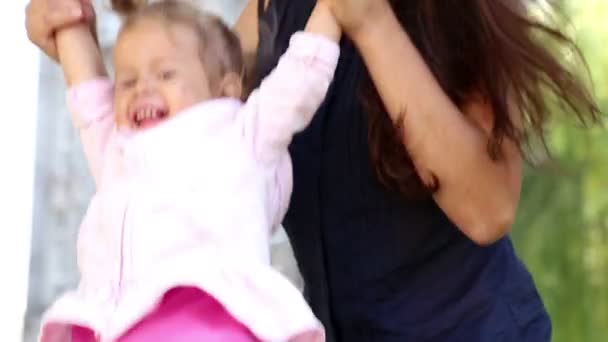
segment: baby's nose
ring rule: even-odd
[[[137,90],[138,94],[147,94],[154,91],[156,87],[156,83],[154,79],[150,77],[145,77],[147,78],[141,78],[138,83],[137,86]]]

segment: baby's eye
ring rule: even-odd
[[[136,79],[133,78],[129,79],[121,80],[119,84],[122,89],[129,89],[134,87],[137,81]]]
[[[165,81],[166,81],[170,80],[174,78],[176,74],[176,71],[171,69],[167,70],[163,70],[160,74],[160,78]]]

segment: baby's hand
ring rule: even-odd
[[[327,0],[319,0],[316,5],[309,19],[305,31],[326,36],[327,38],[337,42],[340,40],[342,34],[342,30],[335,17],[334,16]]]

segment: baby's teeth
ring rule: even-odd
[[[156,118],[159,116],[159,112],[154,109],[153,107],[147,107],[138,110],[134,118],[138,121],[148,120],[149,119]]]

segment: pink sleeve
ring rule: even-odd
[[[272,227],[272,233],[275,233],[280,226],[287,212],[289,206],[291,194],[293,186],[293,178],[292,176],[293,172],[290,158],[288,154],[284,154],[284,157],[279,160],[274,176],[275,177],[274,182],[273,196],[270,205],[274,210],[271,217]]]
[[[329,86],[332,80],[339,59],[339,48],[338,44],[322,36],[304,32],[298,32],[292,36],[288,50],[281,58],[277,66],[262,82],[259,88],[252,93],[244,107],[245,125],[245,136],[251,140],[256,155],[262,162],[275,162],[281,154],[286,152],[294,134],[302,130],[309,124],[325,97]]]
[[[85,82],[68,89],[67,94],[67,105],[72,117],[73,124],[79,131],[84,152],[88,162],[90,170],[97,186],[99,184],[105,151],[111,132],[114,126],[113,101],[113,97],[112,84],[110,80],[105,78],[100,78]]]

